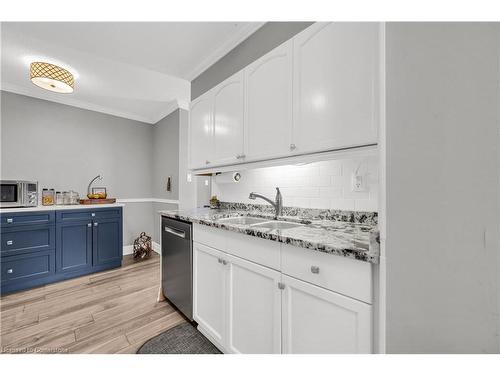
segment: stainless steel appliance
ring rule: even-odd
[[[162,284],[163,292],[166,298],[171,302],[189,319],[193,320],[193,302],[192,269],[192,227],[191,223],[170,219],[171,218],[162,217]]]
[[[0,180],[0,208],[15,207],[30,207],[38,205],[38,182],[28,181],[4,180]]]

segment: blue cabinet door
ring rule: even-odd
[[[56,230],[56,270],[58,273],[65,272],[63,273],[79,272],[92,268],[92,222],[89,220],[77,220],[63,223],[58,223]]]
[[[93,265],[96,266],[112,263],[121,262],[123,250],[122,241],[122,221],[121,217],[103,218],[94,220],[93,227]]]

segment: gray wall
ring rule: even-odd
[[[159,198],[176,199],[178,192],[178,150],[179,128],[178,114],[173,114],[154,126],[139,122],[2,91],[1,102],[1,179],[33,179],[39,181],[40,187],[52,187],[58,190],[74,189],[84,197],[89,180],[99,173],[105,177],[98,185],[107,186],[109,197],[124,198]],[[124,208],[124,245],[130,245],[142,230],[154,235],[156,217],[155,210],[156,204],[149,202],[143,203],[127,203]],[[174,176],[172,193],[161,192],[161,182],[164,175]],[[175,208],[175,206],[167,205],[162,207]]]
[[[197,77],[191,83],[191,96],[192,100],[199,96],[256,60],[312,24],[312,22],[268,22],[218,61]]]
[[[387,353],[499,353],[498,330],[498,286],[499,128],[498,119],[499,55],[498,24],[476,23],[388,23],[386,29],[387,231],[386,248],[387,270]]]
[[[178,199],[179,193],[179,137],[180,115],[180,110],[178,109],[167,116],[153,126],[153,145],[152,150],[153,154],[152,185],[152,196],[156,198],[167,199]],[[171,187],[172,189],[169,193],[166,188],[168,175],[172,177]]]

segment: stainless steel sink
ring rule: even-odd
[[[268,221],[258,224],[250,225],[253,227],[252,228],[273,229],[271,230],[278,229],[289,229],[301,226],[304,224],[295,223],[284,221]]]
[[[230,224],[245,225],[249,225],[263,223],[267,221],[268,221],[268,219],[246,216],[241,216],[239,217],[234,217],[218,219],[217,221],[223,223]]]

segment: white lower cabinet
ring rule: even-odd
[[[282,311],[283,339],[283,353],[306,353],[313,354],[336,353],[371,353],[372,347],[371,327],[372,309],[370,305],[285,275],[282,275],[284,287]]]
[[[196,243],[193,244],[193,305],[193,315],[195,320],[203,328],[204,332],[211,339],[222,345],[226,335],[226,282],[226,275],[224,266],[221,261],[223,253],[212,248]]]
[[[295,271],[293,259],[286,263],[288,272],[292,271],[297,273],[294,277],[284,274],[282,269],[276,270],[242,258],[246,252],[234,250],[235,241],[224,241],[225,237],[219,230],[202,228],[198,233],[195,225],[193,249],[194,320],[199,324],[199,330],[224,352],[229,353],[372,353],[372,305],[325,288],[322,284],[315,285],[298,279],[304,277],[300,269]],[[359,288],[345,288],[341,282],[333,278],[327,285],[339,286],[342,292],[359,292]],[[320,267],[324,279],[330,271],[337,268],[325,261]],[[308,250],[304,250],[303,263],[308,267],[311,262],[319,263],[317,259],[308,260]],[[356,274],[360,281],[371,285],[360,268]],[[251,244],[254,239],[241,234],[241,241],[247,240]],[[288,245],[285,255],[281,247],[282,255],[290,256],[291,250]],[[270,242],[270,255],[276,243]],[[215,244],[222,246],[220,250],[209,246]],[[195,240],[207,240],[207,246]],[[250,245],[241,248],[250,249]],[[367,293],[357,293],[363,296]],[[349,270],[356,270],[351,266]]]
[[[232,353],[262,354],[281,353],[281,291],[278,286],[281,276],[279,272],[233,256],[228,256],[228,338],[227,349]]]

